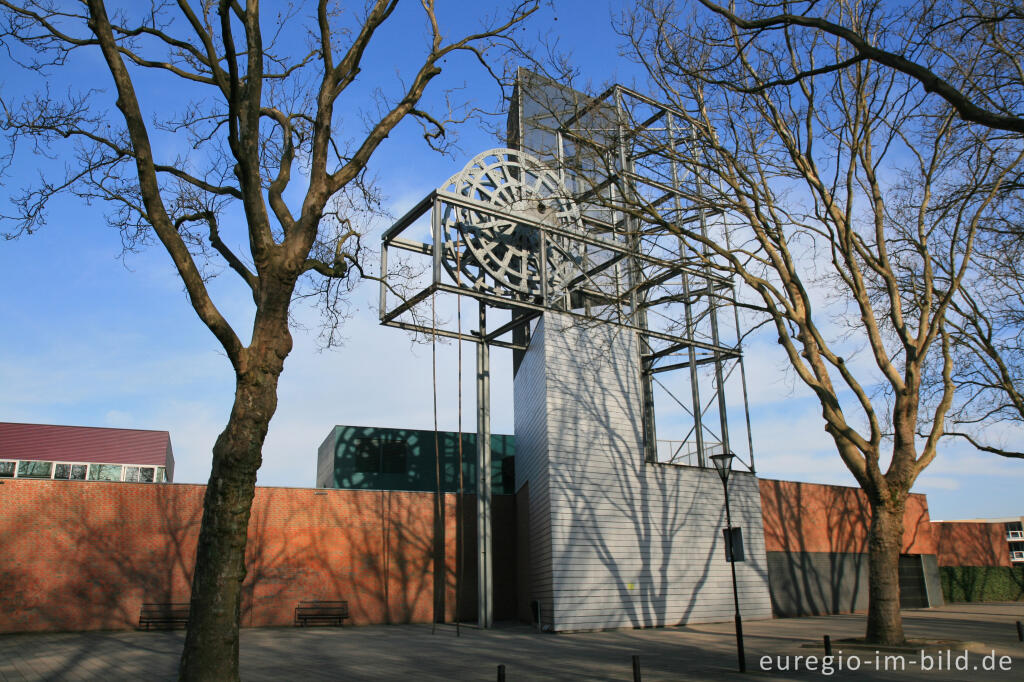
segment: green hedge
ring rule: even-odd
[[[1024,599],[1024,566],[983,567],[961,566],[960,567],[939,567],[943,595],[946,602],[966,602],[1011,601]]]

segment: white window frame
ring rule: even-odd
[[[75,480],[83,480],[88,481],[89,469],[90,463],[86,462],[58,461],[53,461],[54,465],[51,474],[51,480],[66,480],[70,481]],[[86,468],[85,479],[56,479],[55,475],[57,464],[66,464],[70,466],[84,465]]]
[[[141,480],[137,483],[157,483],[157,474],[159,469],[164,469],[164,480],[158,482],[167,484],[166,465],[152,464],[134,464],[103,462],[91,462],[56,460],[27,460],[0,458],[1,462],[12,462],[14,466],[14,479],[23,478],[18,476],[18,464],[23,461],[50,461],[51,465],[50,477],[46,479],[32,477],[30,480],[88,481],[90,481],[91,466],[110,465],[121,466],[121,477],[116,481],[106,481],[110,482],[125,482],[126,470],[130,465],[139,469],[148,468],[153,470],[153,480],[148,482]],[[60,464],[75,466],[81,465],[86,467],[85,479],[55,479],[56,467]]]

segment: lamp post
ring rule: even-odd
[[[724,452],[710,457],[718,474],[722,481],[724,490],[727,527],[727,542],[728,556],[731,568],[735,611],[735,626],[739,667],[740,672],[746,671],[741,618],[739,607],[735,565],[735,554],[732,545],[733,538],[729,500],[728,481],[735,456],[732,452]]]

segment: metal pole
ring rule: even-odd
[[[696,351],[691,342],[687,347],[694,430],[696,440],[697,464],[700,468],[706,466],[706,460],[703,441],[702,406],[700,395]],[[684,300],[684,311],[687,340],[692,340],[695,336],[688,274],[682,272],[681,278]],[[671,170],[673,187],[679,190],[680,181],[677,162],[674,153],[671,158]],[[672,114],[668,114],[667,122],[669,139],[673,150],[675,150],[675,122]],[[682,210],[679,191],[674,194],[673,199],[677,220],[681,220]],[[684,262],[686,248],[682,236],[678,237],[680,263]]]
[[[717,349],[713,352],[715,383],[720,421],[722,453],[726,453],[731,451],[729,440],[727,409],[722,368],[722,356],[720,350],[720,337],[717,310],[718,306],[710,262],[710,252],[706,244],[702,244],[701,249],[705,274],[707,282],[705,289],[710,320],[710,329],[712,337],[712,345]],[[705,211],[701,208],[698,212],[701,237],[708,240],[707,219]],[[694,185],[696,194],[700,196],[702,192],[699,176],[695,176],[695,181]]]
[[[730,545],[730,553],[729,557],[732,575],[735,615],[735,627],[737,643],[737,651],[739,667],[739,672],[746,672],[746,668],[742,628],[742,622],[739,608],[737,583],[734,556]],[[729,504],[728,479],[723,479],[723,485],[725,492],[725,503],[727,518],[727,528],[729,531],[729,541],[731,544],[732,539],[731,530],[732,529],[730,508]]]
[[[478,547],[478,625],[482,628],[490,628],[493,624],[491,540],[491,478],[489,346],[482,340],[486,333],[486,305],[481,300],[479,308],[479,327],[481,340],[477,345],[477,504],[478,508],[477,525]]]
[[[736,336],[736,348],[740,353],[738,360],[740,369],[741,383],[743,395],[745,421],[747,436],[749,467],[751,473],[756,473],[753,448],[749,401],[744,359],[742,349],[742,336],[736,298],[735,288],[732,288],[731,300],[734,314]],[[731,251],[731,245],[728,226],[727,224],[724,231],[725,240],[727,249]]]

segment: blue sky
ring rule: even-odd
[[[0,420],[169,430],[172,436],[178,482],[205,482],[209,472],[210,446],[227,419],[233,391],[231,367],[211,335],[195,316],[166,254],[157,245],[122,258],[119,234],[103,222],[103,207],[64,197],[52,206],[47,225],[31,236],[0,243],[0,407]],[[261,485],[313,486],[316,449],[334,423],[433,428],[430,347],[412,344],[403,332],[377,325],[375,285],[365,282],[353,294],[354,315],[343,331],[347,341],[341,349],[322,351],[317,343],[317,311],[299,305],[295,316],[309,331],[295,330],[295,347],[281,380],[278,411],[271,425],[259,479]],[[824,430],[816,401],[789,378],[773,339],[754,339],[747,349],[754,443],[759,473],[766,477],[853,485]],[[1021,514],[1020,491],[1024,486],[1024,463],[978,454],[950,442],[914,489],[928,494],[933,519]],[[381,147],[370,166],[396,216],[441,183],[479,151],[502,143],[477,127],[460,130],[460,148],[451,159],[431,152],[421,142],[418,125],[406,123]],[[632,84],[635,70],[618,56],[618,39],[610,29],[611,4],[561,0],[555,14],[548,8],[529,31],[551,26],[587,77],[598,83],[614,80]],[[403,19],[369,60],[361,86],[395,83],[395,64],[420,47],[415,19]],[[493,350],[493,432],[512,432],[511,360],[507,351]],[[457,420],[455,347],[439,347],[440,428],[453,429]],[[51,171],[62,163],[21,152],[5,178],[0,193],[13,191],[43,168]],[[240,320],[250,314],[245,293],[224,273],[212,287],[229,314]],[[473,425],[473,348],[464,347],[464,425]],[[480,71],[465,61],[452,60],[450,83],[479,83]],[[28,77],[9,69],[0,79],[5,96],[26,88]],[[485,106],[495,107],[496,92],[475,86],[459,91]],[[75,80],[105,74],[85,60],[73,64]],[[154,83],[142,93],[169,102],[175,95]]]

